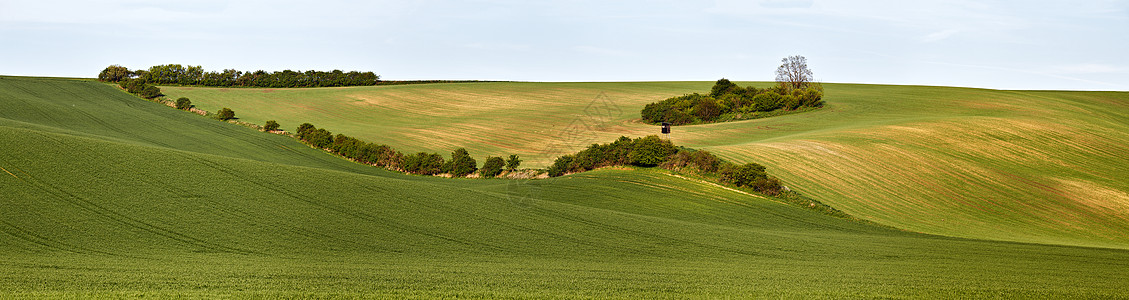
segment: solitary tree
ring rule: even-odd
[[[782,87],[789,91],[797,89],[803,89],[813,82],[813,72],[808,68],[806,58],[803,56],[796,55],[787,57],[782,59],[782,63],[776,71],[776,82]]]
[[[216,118],[224,121],[229,120],[235,118],[235,114],[233,110],[230,109],[225,107],[226,108],[222,108],[219,112],[217,112]]]
[[[263,127],[265,131],[269,132],[278,130],[280,128],[280,124],[278,123],[274,120],[268,120]]]
[[[177,109],[186,110],[192,107],[192,105],[190,99],[185,97],[181,97],[177,99],[176,103],[176,107]]]

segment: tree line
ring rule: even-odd
[[[512,172],[520,166],[521,160],[518,155],[510,155],[505,161],[500,157],[487,157],[481,169],[476,161],[465,148],[459,148],[453,151],[449,159],[445,159],[442,155],[435,153],[420,152],[413,154],[405,154],[389,146],[366,142],[352,137],[341,134],[334,135],[329,131],[315,126],[309,123],[303,123],[297,128],[296,135],[298,139],[314,147],[321,148],[361,163],[414,174],[425,175],[433,175],[448,174],[453,177],[464,177],[476,173],[481,176],[489,178],[501,174],[503,170]],[[278,124],[272,121],[268,121],[267,127],[277,128]]]
[[[779,195],[785,191],[779,179],[768,175],[764,166],[756,163],[749,163],[738,165],[722,160],[708,151],[675,146],[669,141],[654,135],[633,139],[626,137],[621,137],[613,142],[605,144],[593,144],[575,154],[558,157],[547,170],[550,177],[555,177],[567,174],[587,171],[602,167],[613,166],[627,166],[658,167],[678,171],[687,171],[707,175],[717,176],[719,181],[741,187],[750,188],[758,192],[769,195]]]
[[[340,70],[327,71],[296,71],[288,70],[268,72],[262,70],[245,72],[232,69],[227,69],[220,71],[206,71],[200,66],[186,66],[178,64],[155,65],[147,69],[130,70],[119,65],[111,65],[99,73],[98,79],[107,82],[137,81],[151,85],[173,85],[223,87],[257,87],[280,88],[312,87],[370,86],[379,83],[379,76],[371,72],[364,72],[354,71],[344,72]]]
[[[823,106],[823,89],[820,84],[813,82],[811,70],[807,68],[806,58],[802,56],[791,56],[783,59],[783,63],[777,70],[776,86],[760,89],[752,86],[742,87],[724,78],[717,81],[707,95],[696,93],[670,98],[646,105],[641,112],[642,119],[646,122],[654,124],[668,122],[674,125],[697,124],[740,119],[776,111],[790,111],[802,108]]]
[[[592,170],[603,167],[620,166],[659,167],[669,170],[691,172],[718,177],[719,181],[770,195],[779,195],[785,191],[779,179],[768,175],[764,166],[756,163],[734,164],[723,160],[707,151],[675,146],[669,141],[653,135],[634,139],[622,137],[611,143],[593,144],[577,153],[558,157],[546,170],[550,178]],[[480,169],[476,159],[464,148],[454,149],[449,159],[438,153],[419,152],[412,154],[405,154],[389,146],[367,142],[342,134],[336,134],[308,123],[303,123],[296,129],[296,137],[306,144],[329,151],[361,163],[417,175],[449,175],[453,177],[464,177],[474,174],[487,178],[498,176],[504,171],[516,171],[523,161],[515,153],[504,159],[500,157],[487,157]],[[270,131],[279,127],[273,120],[266,123],[264,130]]]

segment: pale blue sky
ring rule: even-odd
[[[620,81],[715,80],[719,78],[771,81],[782,56],[805,55],[818,81],[962,86],[1007,89],[1129,90],[1129,1],[843,1],[791,0],[731,1],[283,1],[161,1],[139,0],[85,1],[38,0],[28,1],[0,0],[0,74],[93,77],[108,64],[120,64],[133,69],[168,63],[201,65],[210,70],[233,68],[241,70],[372,70],[386,79],[475,79],[537,81]]]

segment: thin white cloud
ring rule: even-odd
[[[499,51],[526,51],[532,48],[528,45],[524,44],[498,43],[474,42],[473,43],[463,44],[462,47],[472,49],[486,50]]]
[[[1103,64],[1094,64],[1091,63],[1087,64],[1081,64],[1063,65],[1052,68],[1050,73],[1073,74],[1090,74],[1113,73],[1118,73],[1125,72],[1126,69],[1111,65]]]
[[[932,33],[921,38],[922,42],[929,43],[940,41],[948,38],[960,32],[960,30],[954,29],[950,29]]]
[[[624,51],[613,49],[599,47],[589,46],[574,46],[572,49],[578,52],[588,54],[592,54],[606,56],[627,56],[630,54]]]

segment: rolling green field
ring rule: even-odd
[[[844,220],[653,169],[607,169],[545,180],[457,179],[404,175],[352,163],[284,137],[212,120],[136,98],[103,83],[71,80],[0,77],[0,256],[0,298],[53,297],[355,298],[362,297],[577,298],[732,298],[765,297],[814,298],[875,297],[1014,298],[1125,298],[1129,275],[1129,250],[1010,242],[929,235]],[[735,159],[743,152],[710,145]],[[254,119],[249,110],[232,107],[247,120]],[[841,111],[847,105],[834,103],[825,113]],[[615,126],[635,127],[627,120]],[[774,168],[777,174],[797,174]]]
[[[1129,92],[1006,91],[949,87],[825,84],[827,107],[813,112],[747,121],[676,127],[670,138],[677,144],[710,150],[731,161],[763,163],[792,189],[861,218],[912,231],[951,236],[1037,243],[1122,248],[1129,248],[1129,117]],[[637,136],[656,134],[658,128],[638,122],[641,106],[670,97],[709,90],[711,82],[632,82],[628,83],[482,83],[304,89],[234,89],[162,87],[171,98],[189,96],[199,107],[211,111],[230,106],[244,120],[260,124],[271,118],[290,130],[301,122],[409,151],[449,152],[456,147],[466,147],[474,156],[521,154],[531,167],[545,167],[556,156],[574,152],[592,143],[610,142],[620,135]],[[770,83],[740,82],[764,87]]]

